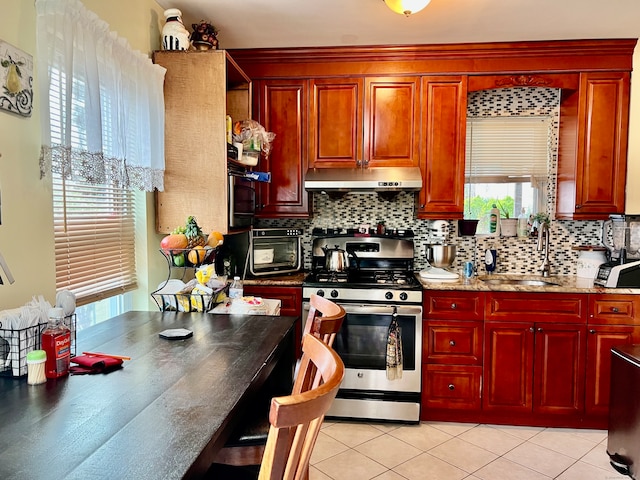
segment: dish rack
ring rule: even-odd
[[[32,351],[41,349],[41,335],[48,324],[45,322],[20,329],[6,329],[0,328],[0,376],[5,377],[21,377],[27,374],[27,367],[26,358],[28,353]],[[75,313],[65,317],[65,322],[70,329],[71,351],[71,357],[76,357],[76,334],[77,318]]]

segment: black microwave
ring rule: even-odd
[[[228,190],[228,210],[229,225],[230,229],[234,229],[248,227],[252,225],[256,207],[256,191],[254,181],[241,176],[230,174],[228,176],[229,181]]]

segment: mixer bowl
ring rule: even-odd
[[[425,251],[427,260],[431,266],[439,268],[445,268],[451,266],[455,260],[456,252],[456,245],[449,245],[431,244],[426,246],[426,251]]]

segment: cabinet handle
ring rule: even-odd
[[[620,310],[616,307],[612,307],[611,310],[614,313],[618,313],[619,311]]]
[[[449,390],[453,391],[454,389],[455,391],[455,386],[453,384],[449,384],[448,386]]]
[[[595,334],[596,332],[596,330],[594,329],[590,329],[589,332],[591,334]]]
[[[543,332],[543,328],[540,327],[536,330],[541,333]]]
[[[530,327],[529,330],[532,334],[534,332],[534,328],[532,327]]]
[[[451,305],[451,309],[455,309],[454,310],[457,308],[457,304],[453,303]]]
[[[450,340],[449,343],[450,346],[455,346],[456,344],[457,343],[453,340]]]
[[[369,160],[365,160],[362,162],[365,167],[368,167],[369,163]]]
[[[420,204],[419,207],[420,209],[424,209],[425,208],[425,204]]]
[[[582,207],[582,205],[580,204],[578,204],[574,207],[577,209],[583,208]]]
[[[362,166],[362,161],[360,160],[356,160],[356,165],[358,166]]]

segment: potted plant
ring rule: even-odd
[[[504,216],[500,221],[500,229],[502,236],[509,237],[515,237],[517,234],[517,218],[510,218],[510,212],[497,200],[498,207]]]

